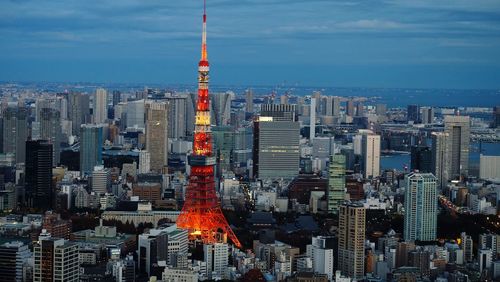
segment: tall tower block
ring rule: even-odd
[[[223,214],[215,191],[214,172],[214,167],[216,163],[216,159],[213,153],[210,115],[208,83],[209,81],[209,63],[207,58],[206,37],[206,9],[204,4],[201,59],[198,66],[198,96],[196,108],[195,126],[192,155],[189,156],[188,161],[191,167],[191,172],[187,189],[184,206],[177,220],[177,227],[189,230],[189,236],[191,240],[200,240],[204,243],[209,243],[224,242],[228,238],[240,249],[241,244],[231,229]]]

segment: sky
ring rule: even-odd
[[[467,88],[500,89],[500,0],[236,0],[207,0],[208,55],[211,66],[211,82],[220,85],[273,85],[349,87]],[[0,81],[60,81],[165,83],[196,83],[197,64],[200,55],[202,0],[0,0]]]

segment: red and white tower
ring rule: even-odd
[[[228,238],[239,248],[242,246],[228,224],[221,210],[218,198],[215,191],[214,172],[214,168],[216,161],[212,148],[212,139],[210,115],[208,83],[209,81],[209,63],[207,59],[206,38],[206,9],[204,4],[201,59],[198,66],[198,92],[193,149],[192,155],[187,159],[191,167],[191,172],[187,189],[184,206],[177,220],[177,227],[189,230],[190,239],[195,240],[201,240],[205,243],[225,242]]]

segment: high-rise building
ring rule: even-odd
[[[493,109],[493,119],[492,126],[493,128],[497,128],[500,127],[500,106],[495,106]]]
[[[16,282],[23,281],[23,265],[28,262],[32,255],[27,245],[19,241],[14,241],[12,242],[7,242],[1,245],[0,246],[0,280],[6,282]]]
[[[296,111],[296,107],[295,105],[285,104],[264,104],[261,106],[260,117],[272,117],[274,122],[275,121],[290,121],[294,122],[297,121]]]
[[[312,142],[315,136],[316,128],[316,98],[311,98],[310,111],[310,125],[309,140]]]
[[[463,251],[463,255],[464,255],[463,261],[466,263],[474,261],[473,260],[473,241],[471,236],[466,234],[467,233],[463,232],[461,234],[461,238],[460,247]]]
[[[258,120],[254,122],[254,146],[253,163],[254,167],[253,172],[256,177],[263,178],[292,178],[298,175],[299,171],[299,165],[300,151],[299,153],[300,126],[298,122],[290,121],[274,121],[274,117],[267,117],[261,116]]]
[[[254,106],[253,99],[253,93],[252,89],[247,89],[245,92],[245,111],[248,113],[253,113]]]
[[[185,138],[187,135],[187,117],[186,113],[187,105],[187,96],[175,96],[167,98],[168,104],[168,137],[174,139]]]
[[[417,240],[422,241],[432,241],[436,239],[437,221],[437,198],[438,194],[437,189],[437,181],[435,176],[430,173],[410,173],[406,178],[405,200],[404,231],[404,239],[407,241],[413,241]]]
[[[168,107],[167,103],[161,102],[149,102],[147,103],[146,140],[146,148],[150,154],[150,170],[157,172],[161,172],[168,164]]]
[[[491,269],[492,265],[493,258],[491,249],[487,248],[488,249],[478,249],[478,259],[479,271],[480,273],[487,269]]]
[[[112,93],[112,101],[113,107],[117,105],[117,104],[121,102],[121,92],[117,90],[114,90]]]
[[[25,143],[28,137],[28,114],[26,108],[7,108],[3,113],[3,153],[13,153],[16,157],[16,163],[23,163],[25,159],[26,153],[25,147]]]
[[[95,167],[92,173],[92,191],[93,191],[97,194],[103,194],[107,193],[111,184],[111,174],[109,169],[103,168],[105,167],[101,165],[99,166],[95,166]]]
[[[28,206],[34,208],[42,210],[51,209],[53,200],[52,173],[52,169],[53,165],[52,161],[53,153],[52,144],[51,144],[44,140],[38,140],[34,141],[27,141],[26,144],[25,179],[25,189],[26,197],[25,199]]]
[[[349,99],[346,103],[346,115],[353,117],[355,114],[354,101],[351,99]]]
[[[61,126],[61,119],[60,112],[52,108],[42,108],[40,114],[40,139],[46,140],[52,144],[53,150],[53,159],[52,161],[54,165],[58,165],[60,161],[60,147],[62,131]]]
[[[497,234],[489,233],[485,234],[480,234],[479,236],[478,245],[478,249],[491,249],[492,251],[492,255],[493,259],[497,259],[497,248],[498,244],[497,239]]]
[[[80,93],[68,93],[68,114],[69,118],[72,122],[72,134],[76,136],[80,136],[80,129],[81,125],[86,123],[87,121],[90,122],[89,113],[90,112],[89,105],[90,104],[89,99],[89,95],[85,95]]]
[[[41,237],[38,242],[34,246],[34,259],[33,282],[79,282],[79,253],[78,245],[68,242],[63,239],[59,239],[48,237]]]
[[[408,105],[407,108],[407,120],[408,122],[419,123],[421,122],[420,113],[420,106],[418,105]]]
[[[127,101],[126,112],[126,127],[144,128],[145,102],[144,100],[137,100],[135,101]]]
[[[212,109],[213,109],[212,113],[216,126],[222,126],[229,125],[231,110],[231,103],[234,98],[234,93],[229,91],[229,92],[220,93],[216,93],[210,96],[210,100]]]
[[[81,125],[80,142],[80,170],[82,175],[89,174],[94,170],[94,167],[102,164],[102,155],[103,133],[103,126],[101,125],[83,124],[85,125]]]
[[[167,261],[168,243],[168,235],[165,229],[151,229],[146,233],[142,234],[138,236],[138,266],[139,272],[144,273],[151,275],[151,268],[153,264],[159,261]]]
[[[65,220],[61,219],[60,215],[51,211],[47,211],[43,217],[42,228],[46,230],[54,238],[69,239],[72,231],[72,222],[69,220]]]
[[[150,170],[150,155],[148,151],[142,150],[140,151],[139,152],[139,169],[138,173],[141,174],[148,173]]]
[[[345,200],[346,189],[345,180],[345,156],[341,154],[335,154],[331,155],[329,165],[329,179],[327,195],[327,204],[328,212],[331,213],[338,214],[339,207],[341,203]]]
[[[107,104],[107,92],[106,90],[102,88],[97,88],[94,96],[93,107],[93,111],[94,123],[98,124],[105,123],[108,117]]]
[[[425,146],[412,146],[411,149],[411,170],[415,171],[416,170],[423,173],[429,173],[433,172],[432,163],[432,152],[430,148]]]
[[[316,273],[322,274],[326,274],[329,280],[333,280],[334,268],[334,249],[330,246],[328,246],[328,241],[334,241],[327,237],[320,236],[316,237],[312,237],[312,241],[311,244],[306,246],[306,250],[307,256],[311,258],[312,262],[312,270]]]
[[[208,279],[211,279],[217,277],[224,279],[228,279],[228,275],[229,251],[228,244],[224,243],[216,243],[212,244],[204,244],[204,261],[206,264],[207,275]]]
[[[377,104],[376,107],[376,114],[379,116],[385,116],[387,113],[387,105],[385,104]]]
[[[380,176],[380,135],[370,134],[363,134],[362,137],[362,142],[363,174],[365,178],[374,178]]]
[[[365,240],[365,231],[366,211],[362,204],[350,203],[345,203],[340,206],[339,219],[338,263],[338,269],[341,270],[342,274],[355,279],[360,279],[364,276]]]
[[[445,116],[444,119],[445,131],[449,136],[448,140],[450,152],[449,159],[450,157],[450,170],[452,178],[457,178],[468,175],[469,159],[470,130],[470,118],[467,116]]]
[[[500,178],[500,156],[486,156],[481,154],[480,157],[480,162],[479,177],[482,179],[491,179]]]
[[[434,122],[434,108],[430,107],[422,107],[421,110],[421,122],[424,124],[430,124]]]
[[[450,161],[449,154],[450,156],[449,140],[449,134],[442,132],[433,132],[432,135],[432,165],[431,163],[432,172],[437,178],[438,185],[441,189],[445,186],[450,179]]]

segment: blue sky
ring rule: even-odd
[[[208,50],[212,82],[218,84],[268,85],[339,86],[444,88],[500,88],[500,0],[366,0],[362,1],[348,0],[208,0]],[[196,66],[200,53],[202,0],[0,0],[0,80],[44,81],[62,81],[192,83],[196,81]]]

